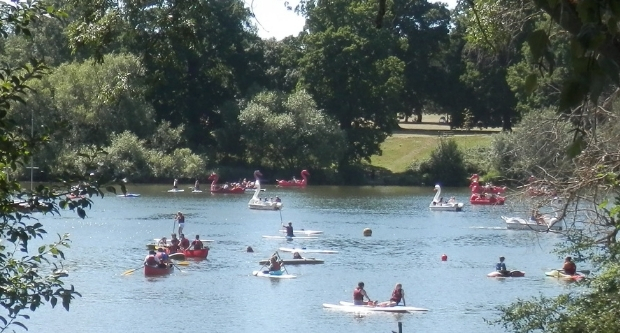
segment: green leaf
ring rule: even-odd
[[[38,253],[41,254],[45,251],[46,247],[44,244],[42,247],[41,245],[38,249]]]
[[[116,194],[116,190],[114,186],[107,186],[106,189],[107,191],[112,193],[115,194]]]
[[[533,93],[533,92],[537,87],[538,81],[537,83],[538,77],[539,76],[535,73],[530,73],[526,78],[524,86],[526,94],[529,95]]]
[[[548,45],[549,45],[549,41],[547,33],[543,30],[539,29],[534,31],[528,36],[527,41],[531,52],[535,60],[537,60],[541,58],[546,50]]]
[[[27,332],[28,330],[28,329],[25,325],[20,322],[16,321],[14,321],[11,323],[22,328],[26,330]]]
[[[57,299],[56,297],[52,297],[50,300],[50,302],[52,306],[53,309],[55,307],[57,303]]]
[[[85,210],[83,208],[79,207],[77,209],[77,213],[80,218],[84,219],[86,216]]]

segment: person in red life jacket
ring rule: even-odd
[[[353,301],[354,305],[361,305],[374,304],[368,296],[365,290],[364,289],[364,284],[363,282],[359,282],[357,287],[354,289],[353,296]],[[368,298],[368,302],[364,302],[364,297]]]
[[[204,248],[204,245],[200,239],[199,235],[196,235],[195,240],[191,243],[190,248],[192,248],[195,250],[199,250]]]
[[[392,293],[392,295],[389,302],[389,306],[394,306],[399,305],[399,304],[402,299],[403,305],[407,304],[405,302],[405,293],[403,289],[402,288],[402,284],[398,283],[397,283]]]
[[[171,254],[177,253],[179,251],[180,243],[179,239],[175,236],[177,235],[173,233],[171,236],[172,237],[170,241],[169,252]]]
[[[168,263],[170,262],[169,256],[168,255],[163,248],[160,247],[157,252],[156,255],[156,257],[159,261],[158,267],[162,268],[166,268]]]
[[[571,275],[575,275],[577,270],[576,265],[572,260],[572,259],[570,256],[565,258],[565,260],[562,271],[563,270],[565,274]]]
[[[184,234],[180,234],[180,244],[179,244],[181,249],[184,250],[189,248],[190,244],[189,240],[186,238],[185,238]]]
[[[151,250],[144,260],[144,265],[147,266],[154,267],[158,266],[160,262],[156,255],[156,251],[152,250]]]

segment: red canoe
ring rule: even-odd
[[[202,248],[204,249],[196,250],[184,250],[183,252],[186,258],[207,258],[209,250],[209,248]]]
[[[217,174],[213,173],[212,173],[208,179],[208,180],[212,180],[212,182],[210,188],[210,192],[213,193],[219,193],[224,194],[228,193],[233,194],[241,194],[245,193],[245,188],[235,185],[236,186],[230,185],[218,185],[217,182],[219,180],[219,176]]]
[[[174,269],[174,265],[169,265],[168,268],[163,268],[148,266],[144,266],[144,275],[147,276],[160,276],[167,275],[172,273]]]

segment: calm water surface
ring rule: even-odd
[[[279,212],[249,210],[246,205],[251,195],[221,195],[182,193],[166,193],[167,186],[132,186],[130,192],[143,194],[140,198],[98,198],[84,221],[68,211],[60,217],[41,216],[41,220],[50,234],[69,232],[73,241],[72,248],[66,251],[67,284],[74,284],[84,297],[75,299],[70,312],[46,307],[37,311],[27,323],[31,332],[144,332],[165,331],[242,332],[389,332],[397,329],[397,321],[403,322],[403,332],[496,332],[500,328],[487,325],[483,319],[497,319],[496,306],[539,294],[556,295],[570,286],[543,276],[544,271],[560,265],[561,261],[549,252],[553,245],[562,239],[558,235],[506,230],[500,215],[510,214],[511,207],[473,207],[466,203],[464,212],[432,212],[427,208],[434,192],[429,188],[374,187],[310,187],[306,189],[279,189],[269,186],[264,195],[283,198],[284,210]],[[154,238],[169,237],[173,227],[173,216],[179,209],[186,214],[185,235],[200,234],[202,239],[214,239],[207,261],[195,261],[168,277],[146,278],[139,269],[132,275],[120,276],[125,270],[140,267],[146,252],[145,245]],[[388,300],[395,283],[402,282],[408,305],[431,309],[428,313],[402,314],[373,313],[361,316],[322,308],[322,304],[352,299],[352,292],[358,281],[364,281],[371,299]],[[306,254],[326,260],[324,265],[288,266],[289,273],[298,275],[297,279],[281,280],[253,277],[251,272],[260,268],[259,261],[285,245],[341,251],[335,255]],[[278,235],[281,219],[293,222],[293,227],[325,231],[318,240],[266,240],[261,235]],[[502,279],[486,278],[500,255],[506,256],[508,268],[527,271],[524,278]],[[444,197],[454,194],[461,202],[467,199],[466,189],[446,189]],[[373,237],[362,237],[363,228],[373,229]],[[247,245],[254,247],[255,253],[244,252]],[[448,255],[447,263],[440,260],[443,253]],[[280,253],[284,257],[292,257],[291,253]]]

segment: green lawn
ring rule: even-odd
[[[381,146],[383,153],[381,156],[376,155],[371,157],[371,165],[374,166],[387,169],[395,173],[404,172],[413,161],[427,158],[436,147],[440,138],[438,135],[418,135],[414,136],[393,136],[388,138]],[[490,142],[490,135],[457,135],[450,137],[457,141],[460,149],[464,150],[478,146],[488,145]]]

